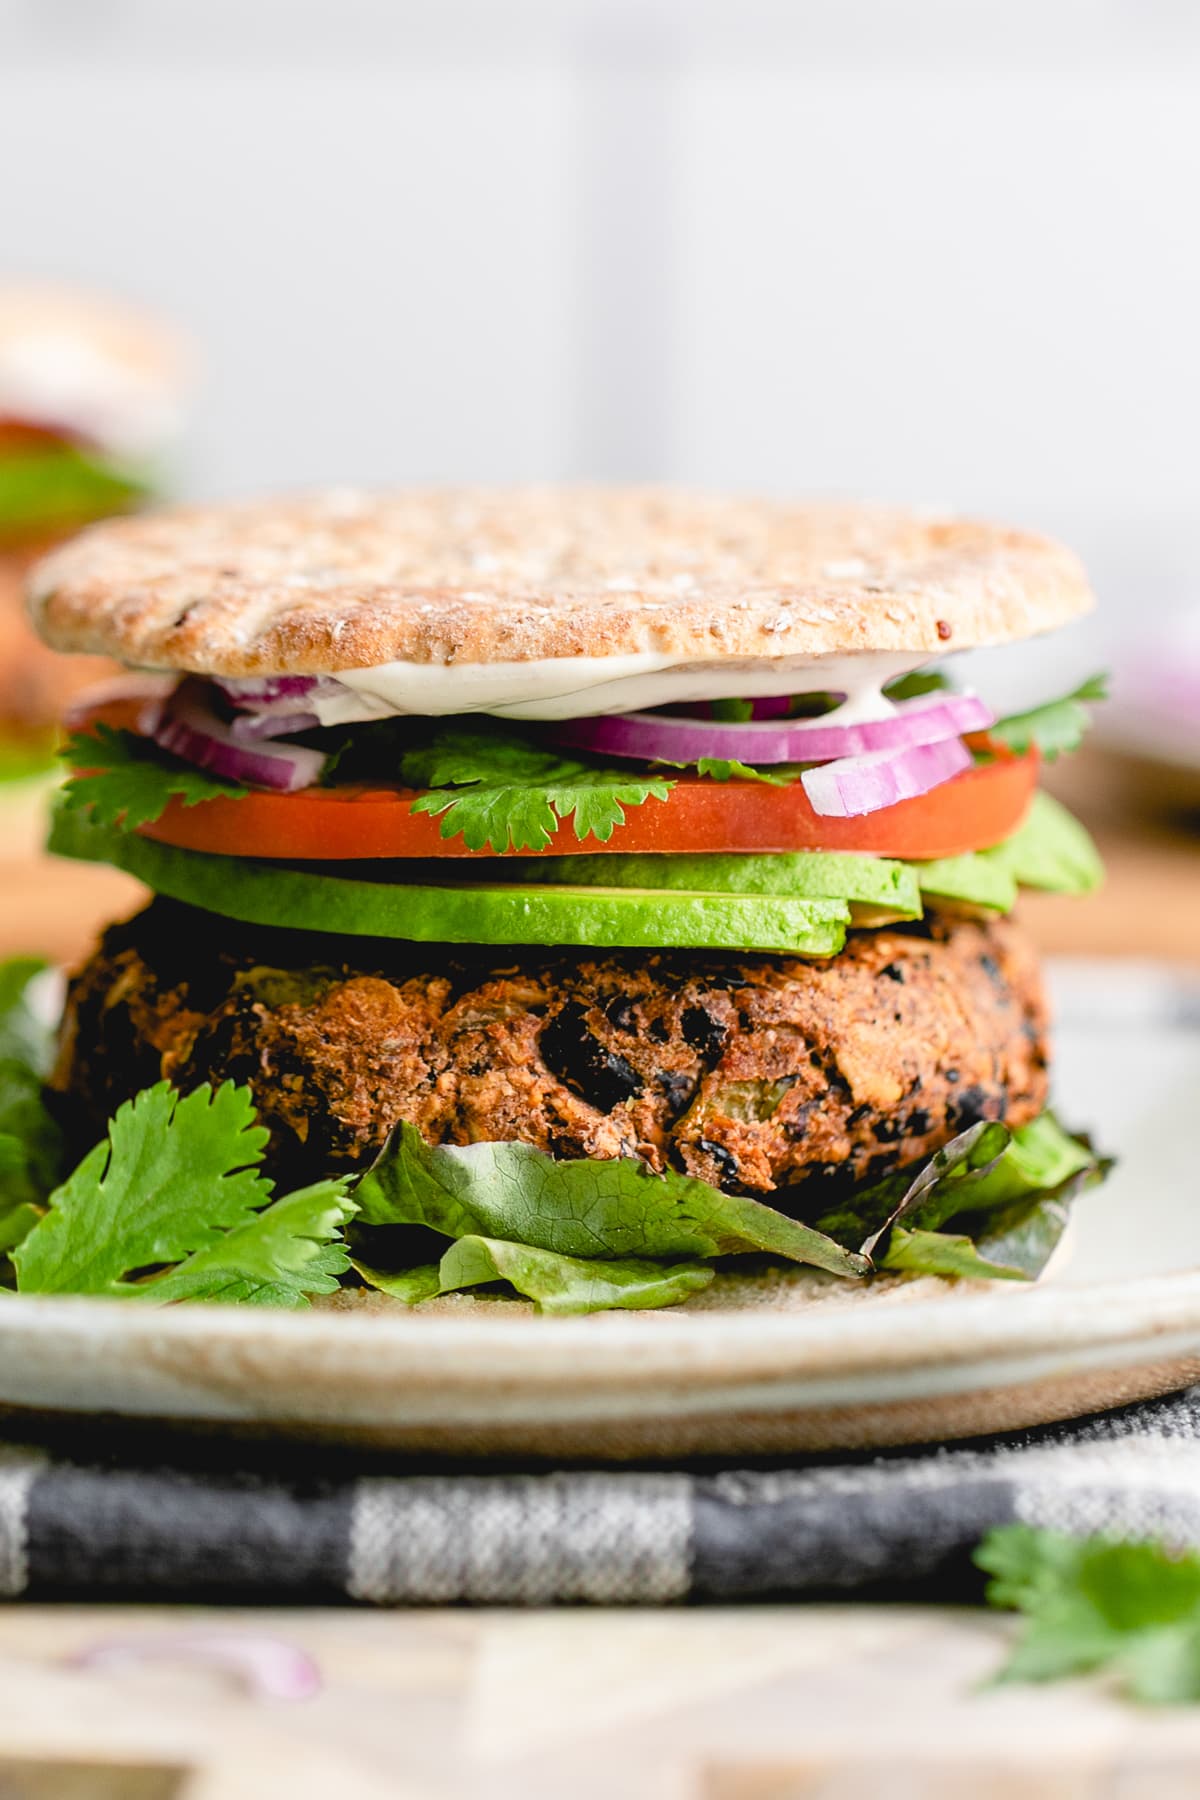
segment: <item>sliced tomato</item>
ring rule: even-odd
[[[521,855],[581,853],[859,851],[908,860],[940,859],[997,844],[1022,821],[1036,786],[1039,760],[1034,752],[1021,756],[998,754],[993,761],[977,764],[929,793],[857,819],[830,818],[815,814],[800,783],[785,787],[745,782],[718,783],[697,776],[679,775],[668,799],[626,809],[626,822],[604,843],[593,837],[578,842],[570,821],[560,828],[545,852],[517,852]],[[255,791],[236,799],[217,799],[189,807],[176,800],[143,834],[176,847],[220,854],[301,861],[490,856],[495,853],[468,851],[461,837],[442,839],[438,818],[412,812],[413,789],[348,785],[283,794]],[[87,716],[122,729],[138,730],[138,701],[99,704]]]

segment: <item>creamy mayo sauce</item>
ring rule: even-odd
[[[837,723],[884,717],[893,709],[880,690],[898,675],[928,664],[929,656],[904,652],[853,652],[843,656],[800,656],[693,663],[654,653],[594,658],[582,657],[482,664],[423,664],[399,661],[368,669],[342,670],[335,678],[343,691],[326,690],[309,701],[324,726],[406,714],[431,716],[475,712],[528,720],[555,720],[641,710],[672,704],[731,697],[756,698],[822,690],[847,695],[837,712]]]

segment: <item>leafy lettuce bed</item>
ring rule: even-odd
[[[1104,1176],[1106,1165],[1047,1114],[1012,1134],[998,1122],[973,1125],[924,1166],[855,1192],[836,1210],[805,1224],[765,1204],[671,1171],[659,1176],[635,1161],[557,1161],[519,1142],[431,1148],[410,1125],[399,1126],[374,1166],[359,1178],[330,1179],[281,1198],[260,1170],[268,1134],[257,1123],[250,1091],[228,1083],[181,1097],[164,1081],[119,1108],[106,1137],[72,1171],[64,1168],[63,1144],[42,1093],[52,1037],[34,1002],[42,965],[27,959],[0,967],[0,1263],[5,1291],[21,1294],[90,1294],[161,1303],[201,1299],[296,1307],[355,1280],[409,1303],[477,1285],[500,1283],[550,1313],[674,1305],[709,1285],[722,1259],[757,1253],[860,1281],[876,1270],[1023,1279],[1040,1271],[1063,1231],[1070,1198]]]

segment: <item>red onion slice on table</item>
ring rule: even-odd
[[[250,748],[235,736],[232,726],[219,718],[206,701],[203,683],[185,680],[170,698],[152,735],[157,744],[183,760],[232,781],[289,793],[314,785],[328,760],[321,752],[307,747],[279,742],[267,748]]]
[[[975,695],[937,693],[898,703],[887,717],[843,724],[801,719],[720,723],[650,712],[563,721],[551,734],[557,744],[597,754],[688,764],[707,758],[732,759],[755,765],[820,761],[916,747],[957,739],[963,732],[985,729],[995,720],[989,708]]]
[[[321,1689],[321,1674],[315,1662],[305,1651],[287,1641],[265,1634],[217,1628],[117,1637],[95,1643],[79,1653],[75,1660],[80,1667],[116,1671],[132,1666],[177,1661],[206,1665],[236,1676],[253,1695],[268,1699],[292,1701],[309,1699]]]
[[[934,743],[880,751],[833,761],[804,771],[800,780],[816,814],[829,817],[853,817],[879,811],[900,801],[919,796],[951,779],[973,764],[971,753],[960,739],[954,738]]]

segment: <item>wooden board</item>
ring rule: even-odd
[[[1195,1794],[1200,1755],[1200,1710],[1154,1711],[1127,1706],[1096,1680],[1038,1688],[983,1685],[1002,1660],[1012,1621],[974,1611],[825,1607],[691,1612],[423,1613],[265,1612],[31,1607],[0,1613],[0,1791],[6,1799],[251,1800],[282,1793],[290,1800],[447,1800],[480,1795],[497,1800],[873,1800],[957,1800],[964,1794],[991,1800],[1165,1800]],[[324,1691],[304,1703],[255,1700],[223,1673],[173,1661],[104,1675],[71,1666],[82,1649],[105,1638],[189,1631],[204,1625],[280,1636],[306,1649],[322,1669]]]

